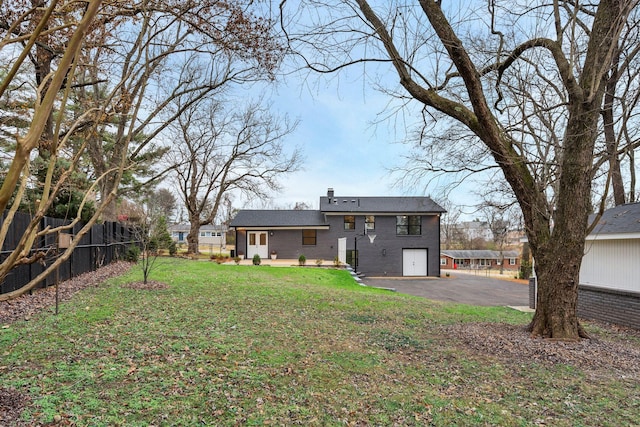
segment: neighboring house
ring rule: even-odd
[[[501,265],[506,270],[518,270],[520,267],[520,257],[518,251],[508,250],[503,251],[485,250],[441,250],[440,263],[442,269],[489,269],[500,269]]]
[[[593,230],[586,238],[585,251],[580,270],[578,313],[581,317],[603,320],[640,329],[640,202],[618,206],[605,211]]]
[[[440,252],[439,228],[441,215],[445,210],[428,197],[335,197],[333,189],[329,189],[326,197],[320,197],[320,210],[240,210],[229,226],[236,230],[236,249],[251,259],[256,253],[262,258],[268,258],[272,252],[276,252],[278,258],[297,260],[301,254],[308,259],[338,260],[351,264],[357,271],[370,276],[440,276],[439,256]]]
[[[212,245],[218,247],[226,247],[226,228],[218,225],[202,225],[199,230],[199,245]],[[174,241],[186,244],[186,240],[190,230],[190,223],[181,223],[167,227]]]
[[[481,221],[477,219],[473,221],[468,221],[462,222],[457,225],[459,231],[469,240],[480,239],[486,241],[493,241],[493,234],[489,225],[486,221]]]
[[[578,300],[577,312],[580,317],[599,320],[640,329],[640,202],[618,206],[605,211],[600,219],[586,239],[584,256],[582,261],[579,279]],[[535,309],[536,282],[534,277],[530,282],[530,306]],[[592,214],[590,221],[595,220]]]

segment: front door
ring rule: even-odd
[[[255,254],[259,255],[262,260],[268,258],[267,231],[250,232],[252,231],[248,232],[247,258],[252,259]]]

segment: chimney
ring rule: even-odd
[[[334,189],[332,188],[328,188],[327,193],[327,197],[329,198],[333,198],[334,196]]]

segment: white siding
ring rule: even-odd
[[[620,240],[595,240],[587,241],[585,247],[585,254],[582,261],[580,276],[580,284],[595,286],[611,289],[640,292],[640,238]]]

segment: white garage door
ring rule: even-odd
[[[403,276],[427,276],[427,249],[403,249]]]

